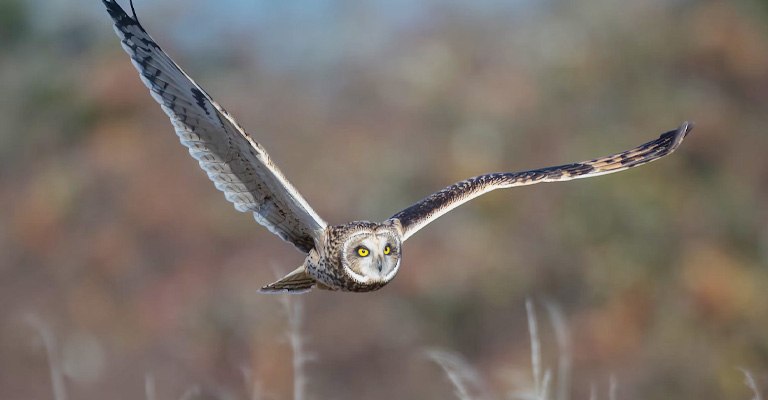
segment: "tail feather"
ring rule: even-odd
[[[309,292],[313,288],[317,286],[317,282],[313,277],[306,273],[304,266],[303,265],[298,268],[277,281],[261,288],[259,292],[266,293],[291,293],[296,294]]]

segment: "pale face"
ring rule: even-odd
[[[354,234],[348,238],[344,245],[342,257],[342,263],[346,272],[356,281],[360,283],[387,282],[393,278],[399,269],[401,252],[400,251],[400,241],[396,235],[388,231],[379,232],[361,232]]]

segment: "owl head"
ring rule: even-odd
[[[379,287],[388,282],[395,276],[400,266],[401,254],[401,246],[400,235],[390,226],[364,222],[357,222],[348,225],[347,234],[341,247],[340,261],[345,274],[359,286],[374,286]]]

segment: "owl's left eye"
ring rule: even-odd
[[[384,249],[383,251],[385,255],[386,255],[390,254],[391,250],[391,248],[388,244]]]

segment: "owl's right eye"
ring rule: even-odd
[[[364,257],[368,256],[370,252],[369,251],[366,247],[361,247],[363,246],[359,247],[358,246],[357,253],[360,257]]]

